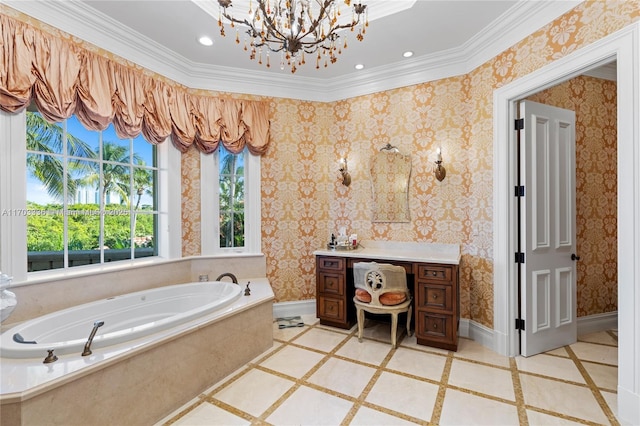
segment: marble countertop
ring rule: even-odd
[[[451,264],[459,265],[460,261],[460,246],[456,244],[423,243],[411,242],[386,241],[362,241],[357,248],[352,250],[330,249],[326,248],[313,251],[314,255],[332,256],[373,259],[432,263]]]

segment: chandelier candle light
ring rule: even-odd
[[[294,74],[298,67],[305,64],[305,54],[316,54],[316,70],[324,60],[324,67],[336,62],[338,54],[347,48],[347,40],[341,41],[338,31],[349,28],[353,33],[357,27],[356,39],[362,41],[368,25],[368,11],[366,6],[359,2],[351,5],[351,0],[250,0],[247,18],[234,17],[229,8],[233,7],[233,0],[217,0],[220,7],[219,25],[221,35],[225,36],[223,17],[230,22],[230,26],[236,29],[236,44],[241,42],[236,24],[248,27],[246,32],[250,40],[248,45],[245,37],[244,50],[250,50],[250,59],[258,59],[258,63],[262,64],[263,47],[266,52],[266,66],[270,67],[269,52],[279,52],[281,70],[287,65]],[[342,13],[339,2],[352,9],[351,20],[344,23],[339,22]]]

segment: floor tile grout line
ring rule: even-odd
[[[206,398],[202,398],[202,394],[197,396],[197,401],[194,402],[193,399],[188,402],[189,406],[186,407],[177,414],[162,424],[164,426],[169,426],[176,423],[178,421],[201,405],[207,402]]]
[[[609,343],[601,342],[586,340],[578,338],[576,343],[585,343],[599,346],[608,347],[618,347],[617,342],[618,342],[617,337],[615,339],[616,343]],[[607,330],[607,335],[611,336],[608,332]]]
[[[313,386],[309,386],[308,379],[324,365],[331,358],[333,353],[340,349],[350,338],[353,333],[346,334],[341,342],[328,352],[323,351],[294,343],[296,339],[316,328],[316,324],[312,324],[306,331],[295,336],[282,346],[290,346],[308,349],[313,349],[314,351],[324,355],[319,361],[300,378],[295,378],[274,370],[269,369],[261,365],[257,364],[254,368],[269,372],[279,377],[294,381],[294,385],[289,389],[257,418],[264,421],[272,414],[302,386],[306,386],[316,388],[317,385]],[[261,363],[267,359],[265,358]],[[324,393],[331,394],[323,391]]]
[[[227,412],[244,419],[252,422],[259,419],[259,418],[233,405],[229,404],[214,397],[210,396],[205,401]]]
[[[435,425],[439,424],[448,385],[448,382],[454,358],[452,352],[449,352],[445,363],[439,384],[438,392],[435,400],[431,418],[430,423]]]
[[[447,384],[447,389],[454,390],[471,395],[483,398],[510,405],[516,407],[517,405],[516,401],[485,393],[469,389],[454,385]]]
[[[560,413],[543,408],[527,404],[524,405],[526,410],[534,411],[554,417],[564,419],[562,420],[567,420],[582,424],[593,426],[605,426],[600,423],[595,422],[566,414]]]
[[[294,343],[298,336],[286,343],[304,349],[314,349],[315,351],[326,355],[312,370],[300,379],[303,383],[301,384],[315,389],[324,393],[344,399],[354,404],[343,420],[343,424],[351,421],[361,406],[364,406],[386,414],[401,418],[416,423],[421,423],[423,420],[415,418],[404,413],[399,412],[364,401],[366,397],[365,391],[372,388],[380,375],[385,372],[385,368],[395,352],[392,348],[379,365],[370,364],[361,362],[352,358],[337,355],[337,352],[352,339],[356,336],[357,332],[355,328],[351,329],[349,333],[338,332],[321,327],[316,327],[320,330],[329,331],[346,337],[328,353],[311,347]],[[371,368],[377,370],[361,395],[362,399],[353,397],[309,382],[308,380],[329,358],[341,359]],[[293,379],[281,373],[268,370],[284,378]],[[370,341],[382,343],[382,340],[367,338],[367,337],[362,338]],[[257,366],[263,369],[267,369],[265,367]]]
[[[509,359],[514,392],[519,420],[521,426],[529,426],[528,416],[526,411],[524,395],[520,378],[520,372],[518,368],[516,360],[514,357],[510,357]]]
[[[487,362],[476,360],[471,358],[467,358],[458,356],[457,357],[455,353],[453,353],[453,358],[456,360],[462,361],[478,365],[500,369],[504,371],[510,371],[510,367],[508,366],[504,366]]]
[[[586,388],[590,388],[588,384],[583,382],[579,382],[561,378],[525,370],[519,370],[519,373],[525,375],[540,378],[546,379],[562,383],[581,387]]]
[[[239,371],[236,370],[237,373],[230,377],[218,386],[211,390],[206,394],[204,399],[210,403],[223,408],[223,406],[231,408],[232,410],[225,408],[224,409],[233,413],[241,413],[241,417],[249,416],[253,419],[257,419],[264,420],[247,413],[216,398],[214,395],[230,386],[242,377],[258,367],[260,363],[261,363],[283,350],[291,342],[275,339],[274,337],[275,342],[281,343],[280,346],[274,349],[270,350],[262,356],[256,357],[253,361],[248,363]],[[313,327],[308,327],[307,329],[302,331],[295,336],[296,338],[307,333]],[[189,411],[192,411],[198,404],[194,404]],[[179,417],[183,417],[185,413]],[[287,379],[291,380],[288,376]]]
[[[585,380],[588,386],[605,415],[611,423],[613,425],[619,426],[620,424],[613,413],[613,412],[602,395],[598,387],[593,380],[579,358],[570,346],[565,346],[565,350],[566,350]]]
[[[353,403],[352,407],[343,421],[343,424],[349,424],[362,406],[416,423],[435,424],[439,422],[447,389],[452,389],[481,397],[516,406],[520,415],[522,405],[526,416],[526,409],[565,419],[569,419],[583,424],[596,425],[597,423],[525,404],[523,395],[521,404],[516,394],[516,402],[448,384],[448,376],[454,359],[505,370],[513,371],[514,358],[509,358],[510,368],[469,358],[460,357],[450,351],[445,354],[402,345],[402,339],[397,347],[447,358],[444,370],[450,364],[446,379],[447,383],[443,383],[445,371],[440,383],[431,379],[402,372],[386,367],[398,349],[391,349],[379,366],[336,354],[358,331],[354,328],[346,332],[339,332],[323,327],[318,327],[319,323],[307,325],[306,329],[287,340],[274,338],[274,342],[280,343],[279,347],[275,348],[256,358],[235,374],[229,376],[215,388],[199,395],[186,407],[163,425],[172,425],[204,403],[210,403],[255,424],[268,424],[265,419],[303,385]],[[430,423],[393,410],[364,401],[381,375],[385,372],[440,386]],[[234,383],[241,377],[254,369],[260,370],[294,382],[293,386],[274,403],[270,406],[271,412],[267,414],[268,409],[259,418],[214,398],[214,394]],[[338,359],[376,369],[374,375],[358,398],[309,382],[308,379],[324,365],[331,358]],[[324,356],[304,375],[298,379],[259,365],[288,346],[316,352]],[[572,359],[587,382],[591,381],[588,385],[525,371],[519,371],[515,365],[516,372],[589,388],[607,417],[615,425],[619,425],[600,390],[616,393],[605,388],[599,388],[593,381],[582,363],[586,362],[611,367],[618,367],[615,365],[580,359],[572,349],[565,346],[568,356],[561,356],[557,354],[546,354],[552,356]],[[327,331],[341,335],[343,339],[329,352],[295,343],[296,340],[313,329]],[[379,339],[364,337],[368,341],[386,343]],[[611,345],[584,341],[587,343],[606,347]],[[437,421],[433,421],[437,409]],[[444,392],[440,398],[442,388]],[[440,401],[440,407],[436,407]]]
[[[350,424],[355,416],[362,406],[409,421],[413,423],[421,424],[423,420],[408,415],[379,405],[367,402],[366,398],[377,382],[381,375],[387,371],[386,366],[389,362],[397,350],[397,348],[392,348],[379,365],[369,381],[343,420],[341,424],[345,426]]]

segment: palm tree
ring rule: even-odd
[[[136,211],[139,209],[142,196],[146,194],[148,195],[152,195],[153,181],[152,171],[144,168],[134,167],[133,176],[134,194],[137,196],[136,203],[134,210]],[[136,165],[142,166],[146,166],[145,160],[140,160],[136,162]]]
[[[98,190],[100,190],[101,206],[106,206],[106,198],[108,193],[116,193],[121,197],[121,202],[129,206],[130,199],[129,158],[129,152],[128,147],[119,145],[112,142],[104,142],[102,149],[102,185],[100,188],[100,163],[95,162],[91,173],[84,177],[82,181],[82,185],[95,185]],[[142,160],[138,154],[133,154],[133,161],[139,164]]]
[[[219,185],[220,197],[220,247],[240,247],[244,246],[244,177],[244,167],[237,166],[238,156],[221,149],[220,154],[222,161],[222,166],[220,170],[220,181]]]
[[[64,201],[64,167],[60,155],[53,155],[63,153],[63,142],[64,132],[62,127],[58,124],[47,122],[39,113],[27,111],[26,117],[27,121],[26,146],[29,153],[27,157],[27,168],[33,176],[42,182],[50,196],[59,201]],[[83,159],[91,159],[96,158],[96,154],[87,143],[72,135],[67,133],[67,152],[72,158],[68,160],[66,177],[67,183],[67,201],[72,200],[80,183],[78,179],[73,179],[73,172],[82,171],[88,168],[87,164]]]
[[[137,198],[135,207],[133,213],[133,226],[134,234],[135,236],[137,221],[137,216],[141,201],[142,196],[145,194],[152,195],[153,181],[152,171],[144,168],[135,167],[133,171],[133,178],[134,192]],[[146,164],[144,160],[140,160],[135,163],[141,166],[145,166]]]

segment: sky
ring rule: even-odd
[[[108,128],[101,132],[88,130],[73,116],[67,120],[67,132],[73,135],[89,145],[93,150],[97,152],[100,142],[100,133],[102,133],[103,141],[112,143],[129,148],[133,145],[133,152],[147,165],[154,165],[154,146],[146,141],[141,134],[133,140],[133,144],[130,139],[121,139],[116,135],[114,127],[111,123]],[[27,200],[40,204],[54,203],[56,201],[49,196],[43,184],[37,179],[33,177],[31,173],[27,170]],[[150,196],[146,195],[142,199],[142,204],[152,204],[152,200]]]

